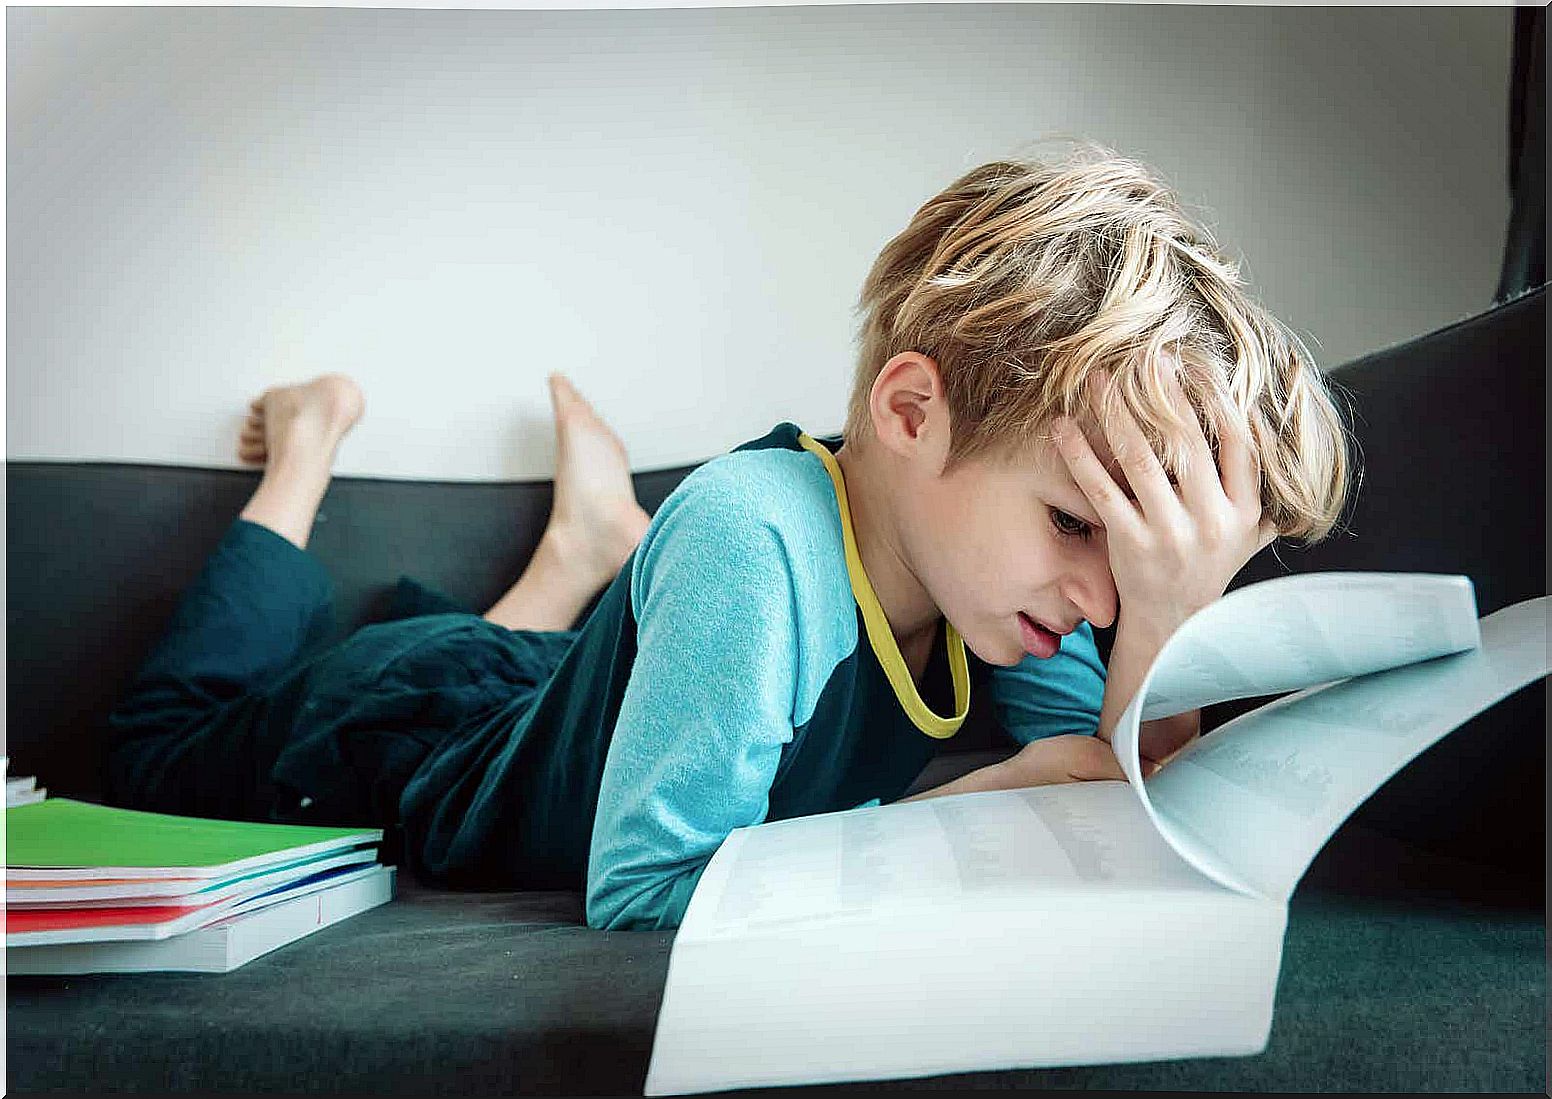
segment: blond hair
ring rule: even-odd
[[[1216,455],[1222,419],[1247,429],[1260,466],[1262,509],[1282,535],[1316,542],[1332,531],[1347,497],[1350,464],[1344,426],[1331,390],[1302,341],[1248,296],[1236,264],[1223,257],[1209,232],[1188,220],[1172,192],[1141,163],[1086,140],[1068,156],[1049,161],[1024,157],[992,161],[964,174],[918,209],[909,224],[882,249],[866,278],[856,307],[862,314],[856,370],[842,437],[849,446],[871,437],[870,391],[885,363],[907,350],[936,360],[950,416],[951,439],[946,472],[979,455],[1022,452],[1040,439],[1056,417],[1081,414],[1096,368],[1107,368],[1115,379],[1104,400],[1124,402],[1169,471],[1186,472],[1185,423],[1168,402],[1167,376],[1176,374]]]

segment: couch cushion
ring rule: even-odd
[[[258,472],[116,463],[7,462],[7,707],[11,774],[35,774],[54,794],[101,801],[105,718],[165,627],[175,604],[258,484]],[[324,499],[308,547],[327,567],[335,585],[335,625],[318,644],[337,642],[359,625],[392,617],[445,597],[468,609],[486,610],[517,579],[537,544],[549,512],[552,484],[544,480],[504,483],[447,483],[335,478]],[[653,511],[691,467],[636,474],[636,490],[643,507]]]
[[[397,900],[267,955],[225,975],[166,974],[11,978],[8,983],[8,1078],[13,1091],[356,1091],[377,1094],[641,1094],[674,932],[602,932],[586,929],[579,895],[568,893],[457,893],[425,890],[402,877]],[[1541,1091],[1545,1082],[1545,929],[1539,902],[1511,878],[1405,845],[1370,829],[1349,827],[1321,852],[1292,901],[1269,1047],[1258,1056],[936,1076],[916,1080],[801,1089],[830,1092],[954,1087],[1047,1089]]]

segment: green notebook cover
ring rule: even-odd
[[[347,847],[356,843],[381,841],[382,831],[374,829],[245,822],[171,815],[105,806],[66,798],[48,798],[42,801],[5,810],[7,868],[208,868],[268,859],[301,848]]]

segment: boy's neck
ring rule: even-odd
[[[904,551],[887,474],[866,451],[843,444],[834,456],[842,472],[852,524],[852,531],[865,572],[902,652],[915,648],[932,636],[942,615],[914,573]]]

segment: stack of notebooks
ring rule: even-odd
[[[382,830],[227,821],[127,810],[64,798],[49,798],[12,806],[10,786],[5,814],[6,888],[5,902],[6,968],[9,975],[160,971],[228,972],[273,949],[392,899],[394,871],[377,860]]]
[[[46,788],[37,787],[34,775],[24,777],[6,777],[6,808],[23,805],[43,800],[46,796]]]

